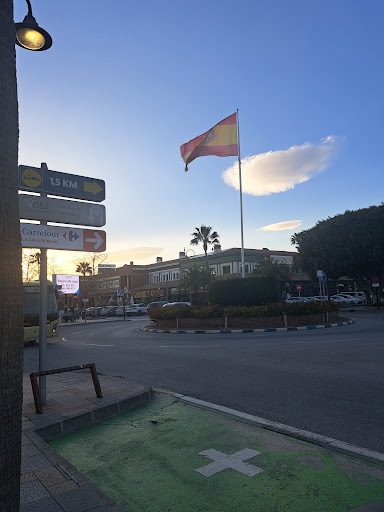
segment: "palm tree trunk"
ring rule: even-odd
[[[22,288],[21,249],[18,204],[17,163],[18,155],[18,115],[15,46],[15,30],[13,18],[13,0],[1,0],[0,7],[0,145],[1,150],[0,167],[1,184],[0,191],[0,284],[0,315],[2,322],[0,333],[0,402],[1,406],[0,417],[0,508],[1,512],[14,512],[19,510],[22,408],[23,344]]]

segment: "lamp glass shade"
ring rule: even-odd
[[[45,39],[44,35],[40,32],[31,28],[19,28],[16,33],[16,37],[19,44],[23,47],[30,50],[39,50],[44,47],[45,43]]]

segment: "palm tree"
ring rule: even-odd
[[[76,268],[76,272],[78,273],[82,273],[84,277],[87,273],[90,275],[92,275],[92,269],[91,265],[87,262],[79,262]]]
[[[199,228],[195,228],[195,232],[191,234],[192,238],[189,245],[197,245],[202,242],[205,255],[206,261],[206,265],[207,271],[209,268],[208,263],[208,259],[207,255],[208,245],[211,244],[219,243],[219,234],[215,231],[211,232],[212,227],[203,225]]]
[[[0,95],[0,145],[1,149],[0,168],[1,183],[0,194],[0,238],[2,242],[0,246],[0,316],[2,320],[2,326],[0,330],[0,455],[0,511],[5,512],[19,511],[21,444],[22,412],[23,345],[22,278],[20,228],[19,224],[17,171],[18,161],[18,114],[15,47],[15,27],[13,19],[13,0],[2,0],[0,10]]]

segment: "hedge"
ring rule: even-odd
[[[253,317],[276,316],[285,314],[289,316],[300,315],[309,315],[321,313],[324,311],[330,312],[339,310],[339,304],[331,301],[324,301],[322,306],[320,302],[294,303],[290,304],[282,302],[269,304],[261,306],[233,306],[223,307],[217,306],[193,307],[183,306],[161,307],[150,310],[150,317],[155,320],[160,319],[191,318],[213,318],[226,316],[229,317]]]
[[[275,302],[279,300],[276,284],[271,278],[261,277],[249,277],[245,279],[241,278],[237,278],[221,280],[215,280],[209,284],[207,292],[208,304],[216,304],[222,306],[227,306],[231,305],[238,306],[252,306]]]

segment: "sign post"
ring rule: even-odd
[[[39,298],[40,302],[39,306],[39,372],[43,372],[46,371],[46,357],[47,335],[47,303],[48,299],[47,294],[47,248],[40,248],[40,293]],[[46,403],[46,375],[39,375],[39,385],[41,402],[44,406]],[[43,170],[47,168],[46,163],[41,163],[41,169]],[[47,221],[40,221],[40,225],[45,226],[47,225]],[[48,194],[42,192],[40,197],[44,197]]]
[[[371,286],[376,289],[376,306],[378,310],[380,307],[380,303],[379,296],[378,291],[379,293],[379,285],[380,287],[379,278],[377,277],[372,277],[371,280]]]
[[[47,225],[48,221],[64,224],[78,224],[88,226],[103,226],[105,222],[105,207],[90,203],[84,203],[76,201],[68,201],[47,197],[47,194],[51,195],[96,202],[103,202],[105,198],[105,184],[103,180],[49,170],[46,163],[42,163],[40,168],[20,165],[18,171],[18,180],[19,190],[38,193],[41,195],[19,195],[19,205],[21,218],[40,221],[39,225],[35,224],[21,223],[20,227],[22,247],[36,248],[40,250],[39,348],[39,372],[44,374],[46,370],[47,318],[47,249],[58,249],[91,252],[102,252],[106,250],[106,235],[104,231]],[[40,399],[42,404],[46,403],[46,376],[42,374],[39,378]],[[83,300],[87,300],[83,293]]]

